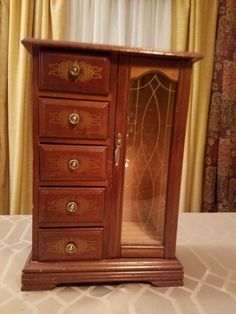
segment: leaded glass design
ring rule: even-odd
[[[132,79],[130,93],[130,101],[128,107],[127,135],[126,142],[125,175],[123,205],[122,240],[122,245],[162,245],[163,241],[164,219],[165,215],[167,180],[167,170],[170,146],[170,138],[172,125],[176,84],[161,73],[156,72],[145,74],[138,78]]]

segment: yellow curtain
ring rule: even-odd
[[[172,5],[172,50],[178,50],[193,51],[203,54],[204,59],[194,66],[188,116],[185,144],[182,176],[180,200],[180,210],[188,212],[201,212],[203,171],[203,167],[206,133],[208,112],[213,68],[214,55],[218,6],[218,0],[173,0]]]
[[[7,118],[7,65],[8,43],[8,32],[4,30],[8,29],[9,22],[8,9],[9,11],[8,1],[0,1],[0,67],[1,71],[0,80],[0,214],[7,214],[9,210],[9,197],[8,199],[9,191],[9,185],[8,162],[8,153]]]
[[[63,39],[64,37],[66,10],[66,1],[62,0],[1,0],[0,12],[1,30],[0,28],[1,48],[1,56],[0,60],[4,75],[1,74],[0,88],[1,96],[0,137],[0,167],[1,171],[0,184],[0,203],[0,213],[21,214],[30,213],[32,208],[32,164],[31,105],[30,94],[31,64],[29,55],[21,44],[21,40],[26,37],[34,37],[48,39]]]

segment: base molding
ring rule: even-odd
[[[134,282],[149,282],[156,286],[162,287],[165,286],[179,286],[183,285],[183,267],[177,259],[147,258],[123,258],[97,261],[63,262],[43,262],[33,261],[30,256],[23,270],[22,279],[22,291],[48,290],[62,284],[95,283],[103,283]]]

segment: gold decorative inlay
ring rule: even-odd
[[[61,79],[77,81],[78,80],[82,82],[83,82],[95,79],[102,79],[102,75],[101,73],[103,69],[100,67],[94,66],[88,63],[81,61],[82,62],[76,61],[72,61],[68,60],[70,61],[65,61],[58,63],[50,63],[49,66],[49,75],[61,78]],[[71,75],[71,71],[76,67],[79,69],[78,74],[79,75]]]
[[[88,171],[91,175],[95,172],[96,172],[104,166],[103,164],[103,160],[95,155],[92,157],[85,155],[81,154],[79,162],[77,159],[79,155],[71,154],[69,161],[67,156],[58,156],[48,157],[47,162],[47,169],[52,170],[48,172],[48,176],[51,177],[56,177],[61,174],[64,173],[72,175],[74,173],[75,175],[80,174]],[[76,172],[74,171],[70,171],[72,170],[76,170]]]
[[[91,211],[99,207],[99,202],[96,200],[91,200],[84,197],[78,197],[80,198],[73,201],[68,201],[68,198],[59,198],[56,200],[48,201],[46,205],[47,207],[47,211],[52,212],[57,212],[61,213],[65,208],[67,208],[68,203],[72,203],[72,202],[76,203],[78,209],[79,206],[79,212],[82,213],[87,211]]]
[[[62,239],[60,240],[52,241],[48,241],[46,244],[46,251],[51,252],[55,252],[59,254],[65,254],[66,252],[66,248],[68,244],[73,243],[74,246],[76,251],[76,254],[89,253],[93,252],[95,248],[95,240],[75,239]]]
[[[96,129],[100,127],[101,126],[102,116],[100,115],[88,112],[89,111],[79,110],[73,111],[69,109],[65,110],[62,110],[54,112],[50,112],[48,117],[50,125],[51,124],[59,125],[65,128],[68,126],[68,117],[70,117],[73,115],[78,115],[79,119],[75,120],[78,121],[77,125],[79,126],[80,130],[85,130],[89,128],[90,130],[95,128]]]

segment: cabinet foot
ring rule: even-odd
[[[160,287],[171,287],[169,286],[174,287],[183,286],[183,279],[179,279],[181,280],[175,280],[177,281],[172,280],[168,281],[152,280],[150,282],[153,286]]]
[[[22,277],[22,283],[21,290],[24,291],[41,291],[50,290],[56,287],[58,285],[53,283],[48,282],[44,282],[39,284],[35,283],[30,283],[27,279],[26,277],[25,281]]]
[[[40,262],[28,260],[23,271],[22,278],[22,291],[45,290],[49,290],[61,284],[80,284],[89,283],[93,284],[126,282],[149,282],[155,286],[161,287],[168,286],[181,286],[183,283],[183,268],[177,259],[147,258],[134,259],[121,258],[119,259],[94,261],[66,262]]]

